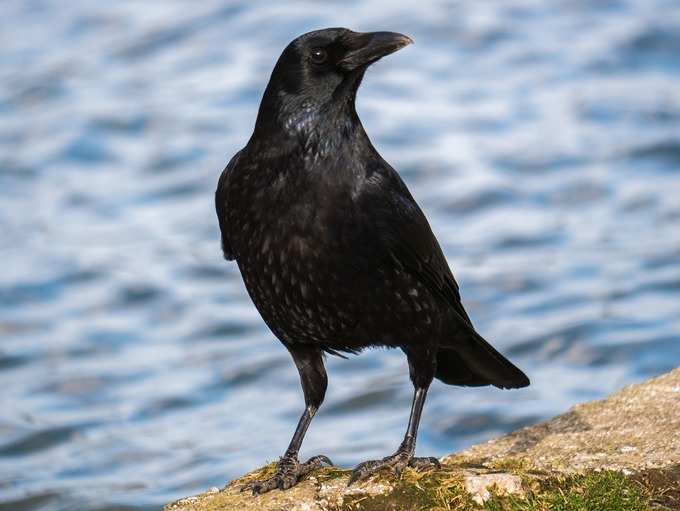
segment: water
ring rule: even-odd
[[[417,43],[380,62],[368,72],[357,101],[360,114],[379,151],[399,170],[428,215],[462,287],[464,301],[479,330],[532,377],[532,388],[513,392],[433,386],[422,423],[418,452],[439,456],[565,410],[574,403],[604,395],[622,386],[668,370],[680,361],[680,2],[659,0],[542,2],[527,0],[472,2],[319,2],[278,4],[251,2],[120,2],[7,0],[0,9],[0,230],[0,510],[156,510],[166,501],[220,484],[283,453],[303,405],[297,374],[286,352],[265,328],[246,295],[235,265],[221,261],[212,195],[221,168],[250,135],[259,99],[280,49],[297,34],[323,26],[346,26],[358,30],[395,30],[411,35]],[[411,395],[404,358],[399,352],[378,350],[348,360],[328,359],[330,392],[303,445],[303,457],[322,452],[344,466],[393,452],[404,432]]]

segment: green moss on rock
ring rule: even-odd
[[[389,472],[382,472],[347,489],[350,471],[333,467],[321,469],[305,476],[297,485],[285,491],[275,490],[256,497],[239,490],[248,480],[268,478],[275,471],[275,463],[271,463],[234,481],[221,490],[215,488],[203,494],[186,498],[166,506],[166,511],[414,511],[429,510],[468,511],[484,509],[488,511],[609,511],[680,510],[680,368],[642,384],[628,387],[604,400],[579,405],[566,414],[444,458],[442,470],[421,473],[407,468],[399,479]]]
[[[540,482],[537,489],[530,491],[522,498],[511,496],[494,496],[485,503],[485,509],[492,511],[634,511],[644,511],[650,509],[649,498],[646,488],[620,472],[605,471],[555,478],[550,478]]]
[[[445,468],[437,471],[421,473],[407,468],[399,479],[389,475],[385,477],[393,483],[392,491],[386,494],[373,496],[357,495],[345,500],[341,508],[342,511],[375,511],[390,510],[419,511],[425,509],[453,509],[465,511],[474,509],[474,503],[466,490],[462,474],[453,470]]]

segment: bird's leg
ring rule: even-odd
[[[323,401],[327,385],[327,377],[320,351],[309,347],[296,345],[286,345],[292,355],[298,369],[305,399],[306,407],[298,423],[296,430],[284,455],[280,458],[273,476],[265,480],[257,480],[246,483],[240,490],[251,490],[254,495],[267,492],[275,488],[286,489],[296,484],[299,478],[314,469],[321,467],[325,464],[332,465],[331,459],[323,455],[315,456],[301,464],[298,459],[298,453],[305,434],[316,412]]]
[[[405,467],[409,466],[420,469],[433,468],[440,468],[440,463],[435,457],[418,458],[414,457],[418,425],[427,392],[427,388],[416,388],[414,396],[410,418],[406,434],[401,444],[395,453],[379,460],[370,460],[359,464],[353,471],[348,484],[350,485],[357,481],[367,478],[383,468],[390,468],[395,474],[399,476]]]
[[[420,420],[428,389],[432,381],[436,366],[434,361],[427,363],[429,357],[417,356],[407,352],[411,379],[414,385],[414,393],[407,431],[401,444],[395,453],[380,460],[370,460],[359,464],[353,471],[347,486],[366,478],[385,467],[391,469],[398,477],[405,467],[409,466],[420,469],[433,468],[440,468],[440,463],[435,457],[418,458],[414,457],[417,433]]]

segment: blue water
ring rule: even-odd
[[[595,398],[680,365],[680,2],[659,0],[542,2],[537,0],[374,2],[239,2],[5,0],[0,6],[0,468],[0,511],[151,510],[170,500],[217,485],[283,453],[303,404],[296,371],[286,352],[266,329],[247,297],[236,267],[221,260],[212,196],[221,168],[249,137],[261,93],[280,50],[297,34],[323,26],[345,26],[358,30],[395,30],[411,35],[416,43],[370,68],[360,91],[357,108],[378,149],[400,172],[426,212],[458,278],[466,305],[480,331],[529,374],[534,385],[518,392],[433,386],[421,427],[419,453],[439,456],[563,411],[576,402]],[[348,360],[328,359],[330,385],[326,402],[310,430],[301,455],[325,453],[343,467],[392,452],[403,435],[412,393],[403,354],[379,349]]]

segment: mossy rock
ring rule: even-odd
[[[349,470],[323,469],[287,491],[275,491],[256,497],[240,492],[240,486],[251,478],[260,478],[273,471],[273,463],[232,483],[223,489],[184,499],[166,507],[167,511],[283,510],[290,511],[399,511],[444,510],[471,511],[481,509],[492,511],[640,511],[656,509],[680,510],[680,465],[664,469],[653,469],[629,475],[616,471],[606,470],[567,475],[543,475],[533,470],[515,469],[513,473],[501,472],[489,467],[471,469],[458,466],[447,466],[436,472],[420,473],[407,469],[399,480],[391,474],[379,474],[368,481],[348,489]]]
[[[167,505],[165,511],[229,511],[233,510],[338,511],[486,510],[491,511],[603,511],[680,510],[680,368],[669,373],[641,384],[630,386],[604,400],[578,405],[566,414],[443,458],[442,470],[420,473],[407,468],[399,479],[390,473],[380,473],[347,489],[350,471],[332,467],[321,469],[309,475],[292,488],[284,491],[274,490],[258,497],[239,491],[247,480],[264,478],[274,472],[273,463],[234,481],[221,490],[217,489]]]

